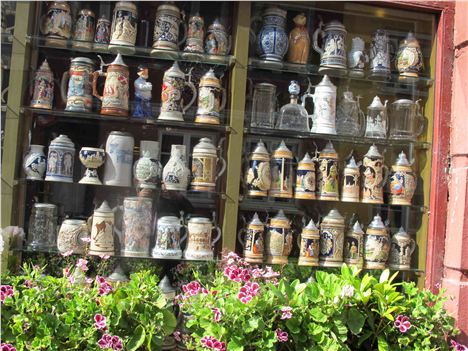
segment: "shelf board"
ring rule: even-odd
[[[2,32],[1,35],[1,42],[2,44],[11,45],[13,41],[13,34],[9,33],[6,33]]]

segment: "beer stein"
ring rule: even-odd
[[[392,103],[389,108],[389,139],[406,140],[416,140],[418,136],[422,134],[425,126],[425,120],[421,112],[420,100],[414,101],[407,99],[399,99]]]
[[[359,165],[355,161],[354,157],[351,157],[348,163],[345,167],[343,173],[343,185],[341,195],[341,201],[346,202],[359,202],[360,196],[360,174]]]
[[[98,176],[97,169],[104,164],[106,153],[104,149],[99,148],[87,147],[83,147],[79,152],[79,158],[81,162],[86,168],[85,174],[79,182],[81,184],[93,184],[100,185],[102,184]]]
[[[183,13],[177,6],[172,3],[164,3],[166,4],[159,5],[156,11],[154,28],[153,45],[153,50],[151,51],[151,55],[156,55],[161,53],[167,57],[172,58],[177,57],[177,53],[171,53],[167,50],[178,51],[180,44],[184,42],[186,37],[186,30]],[[179,43],[179,27],[182,23],[184,28],[183,38]]]
[[[338,176],[338,155],[334,148],[330,140],[326,145],[324,149],[320,153],[318,159],[317,188],[318,199],[322,200],[339,201]]]
[[[135,162],[133,171],[134,179],[138,187],[149,189],[156,189],[160,185],[162,174],[162,166],[159,160],[159,155],[160,147],[158,142],[147,140],[140,140],[140,158]]]
[[[181,239],[181,229],[183,226],[183,219],[175,216],[163,216],[157,220],[157,229],[155,246],[152,251],[152,257],[157,258],[169,258],[180,259],[182,256],[182,251],[180,245],[187,239],[185,234]]]
[[[388,126],[387,105],[387,99],[383,105],[378,96],[375,96],[371,104],[367,107],[366,124],[365,133],[365,137],[383,139],[387,137]]]
[[[54,90],[54,79],[53,74],[46,59],[44,60],[40,67],[35,71],[32,92],[32,98],[30,103],[30,107],[35,108],[47,109],[51,110],[53,106]]]
[[[346,135],[358,137],[363,135],[363,131],[365,119],[365,116],[363,112],[360,107],[359,101],[360,97],[358,95],[355,100],[352,91],[344,91],[343,95],[338,104],[336,112],[336,130],[339,135]]]
[[[104,184],[114,186],[130,187],[132,184],[132,171],[133,157],[134,139],[132,135],[128,133],[117,131],[112,131],[109,135],[106,141],[106,157],[104,171]]]
[[[221,80],[216,77],[212,68],[200,79],[198,97],[198,106],[195,118],[195,123],[220,124],[220,111],[224,109],[226,104],[226,91],[221,84]]]
[[[295,64],[306,64],[308,59],[310,47],[310,39],[308,31],[306,25],[307,19],[304,13],[300,13],[293,18],[293,20],[295,27],[289,34],[289,43],[288,54],[287,58],[288,62]]]
[[[417,178],[415,172],[413,171],[410,163],[407,159],[406,154],[402,151],[399,155],[395,164],[391,167],[389,187],[390,189],[390,198],[389,203],[393,205],[411,205],[412,200],[417,184]]]
[[[299,255],[298,266],[319,266],[319,261],[320,233],[313,220],[311,219],[307,226],[303,227],[300,237],[298,237]]]
[[[137,31],[137,25],[138,17],[137,8],[134,3],[126,1],[120,1],[115,4],[113,13],[113,17],[111,31],[111,37],[109,46],[109,50],[114,53],[131,54],[135,52],[135,46]]]
[[[209,218],[203,217],[191,217],[188,222],[186,228],[188,234],[187,241],[187,246],[184,252],[184,258],[190,260],[212,260],[214,256],[213,248],[216,243],[221,237],[221,229],[212,222]],[[217,235],[212,241],[212,235],[214,229],[217,233]]]
[[[34,203],[29,220],[28,237],[28,249],[33,250],[54,250],[56,247],[57,225],[57,206],[49,203]]]
[[[266,197],[271,186],[271,179],[270,156],[263,142],[260,140],[257,144],[253,152],[248,156],[248,167],[245,173],[245,182],[247,189],[247,193],[249,196],[260,197]]]
[[[344,232],[345,227],[344,218],[337,209],[332,209],[322,221],[320,228],[320,266],[325,267],[341,267],[343,260]]]
[[[147,257],[150,249],[150,240],[152,232],[152,199],[144,197],[125,197],[123,203],[122,237],[121,246],[121,253],[123,256],[138,257]]]
[[[293,198],[293,166],[292,162],[293,158],[292,152],[288,148],[283,139],[281,143],[273,153],[271,160],[271,186],[269,192],[269,196],[280,198]]]
[[[242,245],[243,249],[243,255],[246,262],[253,263],[262,263],[264,254],[264,232],[265,228],[263,222],[259,218],[257,213],[255,213],[251,220],[247,225],[247,229],[241,229],[238,234],[238,242]],[[243,233],[245,238],[242,240]]]
[[[73,142],[65,135],[61,134],[51,142],[48,149],[47,168],[45,180],[48,181],[52,181],[72,183],[73,181],[73,175],[75,151]]]
[[[127,65],[123,61],[121,54],[119,53],[113,62],[106,65],[100,56],[101,62],[100,70],[93,73],[93,80],[92,84],[93,90],[93,95],[99,99],[102,103],[100,113],[105,115],[128,116],[129,108],[129,70]],[[97,81],[100,76],[106,77],[103,93],[103,95],[100,95],[97,90]],[[104,66],[108,66],[107,73],[103,71]]]
[[[398,51],[396,55],[396,61],[395,65],[400,75],[400,79],[418,78],[418,74],[421,70],[423,66],[423,57],[421,49],[418,41],[412,32],[409,32],[406,38],[400,43]]]
[[[359,37],[354,37],[352,40],[352,45],[351,49],[348,53],[348,76],[358,78],[363,78],[365,75],[364,69],[366,64],[369,62],[369,58],[365,50],[365,44],[364,40]]]
[[[93,215],[88,220],[88,224],[91,224],[91,238],[89,254],[92,255],[114,255],[115,251],[114,240],[114,235],[115,209],[111,209],[105,200],[98,209],[95,209]]]
[[[64,1],[53,1],[48,6],[47,13],[41,17],[41,22],[40,31],[46,38],[46,44],[51,44],[59,46],[66,46],[66,40],[70,39],[72,27],[72,20],[70,12],[70,7],[68,3]]]
[[[169,69],[165,71],[163,78],[163,82],[161,96],[161,111],[158,119],[167,120],[184,121],[183,115],[195,101],[197,94],[195,86],[190,80],[191,76],[186,74],[180,70],[178,63],[175,61],[173,65]],[[193,94],[189,104],[184,104],[183,97],[184,86],[189,87]],[[186,76],[190,77],[188,81],[185,80]]]
[[[364,269],[385,269],[387,260],[388,260],[390,249],[390,240],[387,229],[379,215],[375,215],[373,221],[369,224],[364,237]]]
[[[171,155],[169,160],[166,164],[163,169],[163,182],[166,190],[184,191],[188,190],[187,189],[190,173],[190,171],[186,165],[186,145],[177,145],[173,144],[171,147]]]
[[[202,138],[198,144],[194,147],[192,155],[192,175],[191,188],[195,191],[214,191],[216,186],[216,181],[224,172],[226,168],[226,163],[223,157],[218,157],[216,148],[212,143],[211,139],[207,138]],[[217,174],[216,170],[218,161],[221,161],[221,169]]]
[[[275,112],[277,108],[276,87],[275,85],[267,83],[257,83],[254,87],[250,126],[252,127],[265,128],[274,128],[275,116]]]
[[[383,204],[383,188],[387,182],[388,169],[384,164],[384,158],[379,152],[378,148],[373,144],[363,158],[363,174],[362,172],[363,182],[361,191],[361,202],[366,203]]]
[[[97,20],[97,22],[95,31],[94,44],[94,48],[99,49],[107,49],[110,41],[111,25],[111,21],[108,20],[104,14]]]
[[[296,174],[295,199],[307,199],[311,200],[316,198],[316,183],[315,164],[314,159],[311,158],[307,152],[304,157],[298,164]]]
[[[370,68],[369,78],[374,79],[384,79],[388,78],[391,72],[390,62],[391,44],[388,34],[384,29],[378,29],[374,34],[370,46]]]
[[[31,144],[28,152],[25,154],[23,162],[23,168],[26,175],[26,179],[35,180],[42,180],[46,169],[46,157],[44,153],[44,145],[39,145]]]
[[[356,266],[359,268],[363,268],[364,258],[364,233],[360,224],[357,220],[353,226],[353,227],[349,229],[345,236],[344,241],[344,262],[348,265],[352,266]]]
[[[311,95],[314,102],[314,112],[312,116],[313,123],[311,131],[312,133],[325,134],[336,134],[335,124],[336,114],[336,88],[326,74],[320,83],[315,88],[314,94],[305,94],[302,98],[302,104],[305,105],[305,96]]]
[[[280,210],[276,216],[270,219],[269,225],[267,226],[266,241],[265,252],[266,263],[273,264],[288,264],[288,257],[292,249],[293,241],[293,235],[291,229],[291,223],[282,210]]]
[[[228,35],[224,26],[217,17],[212,24],[208,27],[207,34],[205,41],[205,52],[210,55],[210,59],[215,60],[220,56],[228,55],[230,50],[230,43]]]
[[[182,56],[188,59],[193,58],[195,59],[201,57],[204,52],[204,48],[203,43],[205,35],[204,25],[205,25],[203,17],[202,17],[197,13],[190,17],[188,21],[188,29],[186,42],[183,55]]]
[[[72,47],[76,48],[91,49],[93,45],[92,42],[94,37],[95,25],[95,17],[94,12],[88,9],[83,9],[79,11],[77,21],[76,19],[73,37]]]
[[[81,239],[88,238],[90,234],[89,229],[85,220],[73,219],[66,219],[62,222],[57,238],[57,247],[60,253],[65,253],[71,251],[76,254],[85,254],[87,243]]]
[[[69,111],[86,112],[92,112],[92,77],[94,69],[94,64],[92,60],[85,57],[78,57],[71,60],[70,69],[63,74],[61,84],[61,92],[62,98],[66,103],[65,110]],[[68,80],[68,93],[66,90],[67,82]]]
[[[287,11],[286,11],[275,6],[270,6],[263,13],[263,25],[257,36],[257,52],[260,58],[266,61],[281,62],[286,54],[288,49],[288,36],[285,29],[286,27],[286,19]]]
[[[391,247],[389,257],[389,268],[396,270],[409,270],[411,267],[411,257],[416,247],[416,243],[406,231],[403,227],[400,227],[398,232],[393,235],[391,239]]]
[[[319,73],[333,72],[345,74],[347,66],[346,47],[345,45],[347,32],[343,24],[336,20],[333,20],[324,26],[323,22],[321,21],[318,28],[315,31],[313,35],[313,46],[315,51],[319,53],[321,58],[320,61]],[[319,47],[318,40],[319,33],[322,40],[322,47]]]

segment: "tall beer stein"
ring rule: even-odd
[[[226,168],[226,162],[222,157],[218,157],[216,148],[212,143],[211,139],[207,138],[202,138],[198,144],[194,146],[192,157],[192,175],[191,188],[195,191],[214,191],[216,187],[216,181],[224,172]],[[217,164],[219,160],[221,164],[221,168],[219,172],[216,172]]]
[[[48,150],[47,163],[47,168],[45,180],[50,181],[73,183],[73,176],[75,153],[75,148],[73,143],[68,136],[62,134],[50,142]]]
[[[33,108],[52,109],[53,104],[54,92],[54,77],[47,60],[44,60],[40,67],[35,71],[32,93],[32,97],[30,105]]]
[[[343,260],[344,232],[345,227],[344,218],[337,209],[332,209],[323,220],[320,226],[320,266],[327,267],[341,267]]]
[[[407,99],[399,99],[390,104],[389,113],[389,130],[390,128],[389,137],[390,139],[405,140],[416,140],[417,137],[422,134],[425,124],[425,120],[421,112],[420,100],[414,101]]]
[[[105,150],[106,150],[106,156],[104,170],[104,179],[103,183],[106,185],[128,187],[132,186],[132,171],[133,157],[134,139],[131,134],[118,131],[112,131],[107,138]]]
[[[57,248],[61,253],[65,253],[70,250],[77,254],[85,254],[87,244],[81,239],[88,238],[90,234],[88,226],[85,220],[73,219],[66,219],[62,222],[57,238]]]
[[[368,203],[383,204],[383,188],[386,183],[388,173],[388,169],[384,164],[384,158],[379,152],[378,148],[373,144],[363,158],[363,175],[362,173],[363,180],[361,198],[362,203]]]
[[[400,227],[399,231],[392,236],[391,241],[391,247],[389,257],[389,265],[390,269],[401,270],[407,270],[411,268],[411,257],[413,253],[416,248],[416,243],[406,231],[403,227]]]
[[[34,203],[29,220],[28,237],[28,249],[33,250],[52,250],[56,248],[57,225],[57,205],[46,203]]]
[[[163,82],[161,96],[161,112],[157,119],[166,120],[184,121],[183,115],[194,102],[197,95],[195,86],[190,80],[190,74],[188,75],[181,71],[176,60],[173,65],[169,69],[165,71],[163,78]],[[184,86],[188,86],[191,90],[193,94],[189,104],[184,104],[183,97]],[[189,76],[189,80],[186,82],[186,76]]]
[[[364,233],[360,224],[357,220],[353,226],[353,227],[349,229],[345,236],[344,251],[344,262],[348,265],[352,266],[356,266],[362,268],[364,261]]]
[[[354,37],[352,40],[352,47],[348,54],[348,74],[350,77],[363,78],[365,75],[364,69],[366,64],[369,62],[369,58],[365,50],[365,44],[364,40],[359,37]]]
[[[317,194],[319,200],[324,200],[339,201],[338,176],[338,155],[334,148],[332,143],[329,141],[326,145],[324,149],[320,152],[318,160],[317,185]]]
[[[190,17],[188,21],[188,28],[187,37],[184,50],[183,57],[188,58],[197,58],[202,57],[204,50],[203,42],[205,35],[204,25],[205,25],[203,17],[202,17],[197,13]]]
[[[286,54],[288,49],[288,36],[285,30],[286,24],[286,19],[287,11],[286,11],[275,6],[270,6],[263,13],[263,25],[257,36],[257,52],[260,58],[266,61],[281,62]]]
[[[323,22],[320,22],[319,26],[313,34],[313,46],[315,51],[319,53],[321,57],[319,71],[320,73],[333,72],[345,74],[347,65],[346,44],[345,46],[347,32],[343,24],[336,20],[333,20],[324,26]],[[319,46],[318,41],[319,33],[322,39],[322,47]]]
[[[247,225],[247,229],[241,229],[238,234],[238,242],[242,245],[243,249],[243,255],[246,262],[253,263],[262,263],[264,254],[264,232],[265,228],[263,222],[259,218],[257,213],[255,213],[251,220]],[[244,235],[244,239],[242,239],[243,233]]]
[[[343,173],[343,185],[341,195],[341,201],[346,202],[359,202],[360,194],[360,172],[358,164],[357,165],[353,156],[345,167]]]
[[[336,88],[326,74],[320,83],[315,88],[314,94],[312,95],[314,103],[314,112],[312,116],[313,124],[311,131],[312,133],[325,134],[336,134],[335,124],[336,116]],[[305,97],[310,94],[306,94],[302,97],[303,105],[305,105]]]
[[[266,263],[273,264],[288,264],[288,257],[292,249],[293,241],[293,237],[291,229],[291,223],[282,210],[280,210],[276,216],[270,219],[270,222],[267,228],[265,252]]]
[[[59,46],[66,46],[66,40],[70,39],[72,28],[72,20],[70,12],[70,7],[67,1],[53,1],[48,6],[47,13],[41,17],[41,24],[40,28],[41,32],[46,38],[46,44],[51,44]]]
[[[367,108],[366,122],[365,137],[374,138],[385,139],[387,136],[388,126],[387,103],[388,102],[386,99],[384,105],[378,96],[375,96],[371,104]]]
[[[416,189],[417,181],[417,177],[411,166],[410,162],[407,159],[406,154],[402,151],[398,157],[395,164],[391,167],[389,187],[390,189],[390,198],[389,203],[393,205],[411,205],[412,199]]]
[[[271,161],[272,166],[271,171],[271,177],[272,181],[269,193],[270,196],[280,198],[293,198],[293,164],[292,166],[293,155],[282,139],[281,143],[273,153]]]
[[[109,50],[116,53],[131,54],[135,52],[135,46],[137,31],[138,14],[136,5],[134,3],[126,1],[120,1],[115,4],[113,13],[113,17],[111,31],[111,38],[109,46]]]
[[[198,97],[198,106],[195,118],[195,123],[220,124],[220,111],[224,109],[226,104],[226,90],[222,87],[220,79],[216,77],[212,68],[200,79]]]
[[[176,53],[172,54],[167,52],[169,50],[178,51],[181,43],[185,41],[186,31],[183,13],[179,9],[177,6],[171,3],[166,3],[158,6],[156,13],[154,29],[153,49],[151,52],[152,55],[163,53],[169,57],[177,57]],[[184,26],[184,34],[183,38],[179,43],[179,27],[182,23]]]
[[[214,258],[214,254],[213,250],[214,246],[221,236],[221,229],[212,222],[209,218],[203,217],[193,217],[189,219],[186,230],[188,231],[187,246],[184,252],[184,258],[190,260],[211,260]],[[217,233],[217,235],[212,241],[212,235],[214,229]]]
[[[88,219],[88,223],[91,223],[91,238],[89,254],[94,255],[109,255],[113,256],[115,252],[114,239],[114,223],[115,219],[114,210],[109,207],[107,201],[104,201],[100,207],[94,210],[93,216]]]
[[[369,269],[385,269],[387,260],[388,260],[390,249],[390,240],[387,228],[382,221],[380,215],[375,215],[373,220],[369,225],[366,231],[364,245],[364,268]]]
[[[107,115],[128,116],[129,108],[129,70],[127,65],[123,61],[121,54],[119,53],[113,62],[109,64],[105,64],[100,56],[101,62],[101,66],[100,70],[93,73],[93,80],[92,84],[93,88],[93,95],[99,99],[102,102],[100,114]],[[106,78],[103,93],[103,95],[100,95],[97,90],[97,81],[100,76],[105,76]],[[103,67],[108,65],[107,72],[103,72]]]
[[[78,17],[75,23],[72,46],[75,48],[91,49],[93,45],[92,42],[94,37],[95,23],[95,17],[94,12],[88,9],[83,9],[78,12]]]
[[[248,167],[245,173],[245,181],[247,189],[247,195],[255,197],[266,197],[271,186],[271,179],[270,156],[263,142],[260,140],[257,144],[253,152],[248,156]]]
[[[144,197],[126,197],[123,202],[122,238],[121,247],[121,253],[124,256],[139,257],[146,257],[149,255],[151,234],[152,234],[152,199]]]
[[[417,40],[412,32],[409,32],[407,36],[400,44],[399,49],[396,55],[396,61],[395,65],[398,70],[400,74],[400,79],[414,78],[418,78],[418,74],[421,70],[423,66],[423,57],[418,40]]]
[[[370,46],[370,68],[369,78],[384,79],[388,78],[391,72],[390,62],[391,44],[388,34],[384,29],[378,29],[374,34]]]
[[[182,257],[182,251],[180,247],[181,243],[186,239],[186,234],[181,238],[181,229],[183,226],[183,219],[175,216],[163,216],[157,220],[157,229],[155,245],[152,251],[152,257],[157,258],[173,258],[177,259]]]
[[[205,41],[205,52],[209,55],[210,60],[216,61],[221,56],[228,55],[230,50],[230,46],[229,37],[224,26],[217,17],[209,27],[208,26],[207,35]],[[222,56],[220,59],[222,60]]]
[[[97,20],[97,21],[94,40],[94,48],[99,49],[107,49],[110,41],[111,27],[111,21],[108,20],[104,14]]]
[[[307,226],[303,227],[300,237],[298,237],[299,255],[298,265],[303,266],[319,266],[319,255],[320,237],[320,233],[313,220],[311,219]]]
[[[346,135],[358,137],[358,136],[362,136],[365,120],[365,116],[363,112],[360,107],[359,101],[360,97],[358,95],[355,100],[352,91],[345,91],[337,106],[336,115],[336,130],[339,135]]]
[[[316,183],[315,164],[314,159],[311,158],[307,152],[304,157],[298,164],[296,174],[295,199],[316,199]]]
[[[94,64],[92,60],[85,57],[78,57],[71,60],[70,69],[63,74],[61,84],[61,90],[62,98],[66,103],[65,110],[69,111],[88,112],[92,112],[92,77],[94,69]],[[68,80],[68,93],[66,90],[67,82]]]

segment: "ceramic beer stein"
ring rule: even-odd
[[[106,153],[104,149],[98,148],[87,147],[83,147],[79,153],[79,158],[81,162],[86,168],[85,174],[79,182],[81,184],[95,184],[100,185],[102,184],[98,176],[97,169],[104,164]]]
[[[365,115],[361,109],[359,102],[360,96],[357,96],[355,100],[352,91],[344,91],[342,97],[339,101],[336,112],[336,128],[337,134],[342,135],[346,135],[353,136],[357,137],[362,135],[364,131]]]
[[[293,241],[293,235],[291,229],[291,223],[282,210],[280,210],[276,216],[271,218],[267,228],[265,252],[266,263],[273,264],[288,264],[288,257],[292,249]]]
[[[62,223],[58,234],[57,241],[57,249],[62,253],[66,252],[71,251],[75,254],[85,254],[87,244],[81,239],[90,237],[89,229],[85,220],[73,219],[65,219]]]
[[[344,232],[345,227],[344,218],[337,209],[332,209],[322,221],[320,228],[320,266],[327,267],[341,267],[343,260]]]
[[[369,225],[366,231],[364,242],[364,268],[369,269],[385,269],[387,260],[388,260],[390,249],[390,240],[388,231],[380,216],[376,215],[373,220]]]
[[[364,137],[383,139],[387,137],[388,126],[387,103],[388,102],[386,99],[384,105],[378,96],[375,96],[371,104],[367,108],[366,122],[365,133]]]
[[[384,164],[384,158],[379,152],[378,148],[373,144],[364,156],[362,165],[363,171],[362,176],[363,182],[361,190],[361,202],[366,203],[383,204],[383,188],[386,184],[388,173],[388,169]]]
[[[190,260],[212,260],[214,256],[213,248],[216,243],[221,237],[221,229],[212,222],[209,218],[203,217],[191,217],[187,224],[187,246],[184,252],[184,258]],[[217,231],[217,235],[212,241],[212,235],[213,231]]]
[[[111,25],[111,21],[107,19],[105,15],[103,14],[97,21],[95,32],[94,41],[94,48],[99,49],[107,49],[110,41]]]
[[[345,236],[344,241],[344,261],[347,265],[352,266],[356,266],[359,268],[363,268],[364,258],[364,233],[360,224],[357,220],[351,229],[349,229]]]
[[[384,29],[378,29],[374,34],[370,46],[370,57],[369,78],[382,79],[388,78],[391,72],[390,62],[391,44],[388,34]]]
[[[302,98],[303,107],[305,104],[305,96],[311,95],[314,102],[314,112],[312,116],[313,123],[311,131],[312,133],[325,134],[336,134],[336,130],[335,125],[336,121],[336,88],[326,74],[320,83],[315,88],[314,94],[305,94]]]
[[[98,209],[95,209],[93,215],[88,220],[88,224],[91,224],[91,238],[89,254],[92,255],[109,255],[113,256],[115,252],[114,239],[114,223],[115,219],[114,210],[109,207],[107,201],[104,201]]]
[[[354,157],[352,157],[346,165],[343,172],[343,185],[341,193],[341,202],[359,202],[360,198],[360,172],[359,165],[355,161]]]
[[[417,78],[419,73],[423,67],[423,57],[421,49],[418,41],[412,32],[409,32],[407,36],[400,44],[399,49],[396,55],[396,61],[395,65],[400,74],[400,79]]]
[[[286,24],[286,19],[287,11],[286,11],[275,6],[270,6],[263,13],[263,25],[257,36],[257,52],[260,58],[266,61],[281,62],[288,50],[288,36],[285,30]]]
[[[56,247],[57,225],[57,206],[49,203],[34,203],[29,220],[28,235],[28,242],[27,247],[31,250],[54,250]]]
[[[44,145],[37,145],[31,144],[28,153],[24,156],[23,167],[26,175],[26,179],[33,180],[42,180],[46,169],[46,157],[44,153]]]
[[[169,160],[164,167],[163,172],[163,182],[166,190],[185,191],[187,190],[188,183],[190,172],[186,165],[186,145],[171,145],[171,155]]]
[[[61,92],[62,98],[66,103],[65,110],[69,111],[86,112],[92,112],[92,77],[94,70],[94,63],[92,60],[85,57],[78,57],[71,60],[70,69],[63,74],[61,84]],[[67,89],[67,80],[68,82],[68,92]]]
[[[318,158],[317,187],[317,194],[319,200],[339,201],[338,176],[338,155],[334,148],[332,143],[329,141],[326,145],[324,149],[320,153]]]
[[[260,140],[257,144],[253,152],[248,156],[248,167],[245,173],[245,182],[247,189],[247,195],[255,197],[266,197],[271,186],[271,179],[270,156],[263,142]]]
[[[321,73],[332,72],[345,75],[347,66],[346,45],[345,46],[347,32],[343,24],[336,20],[333,20],[325,25],[321,21],[319,26],[315,31],[313,35],[313,49],[321,55],[319,71]],[[318,42],[318,38],[319,34],[322,40],[322,48]]]
[[[209,55],[209,58],[213,61],[220,59],[219,56],[228,55],[230,50],[230,44],[229,37],[226,31],[225,27],[217,17],[212,24],[208,27],[207,34],[205,40],[205,52]]]
[[[192,174],[191,189],[195,191],[208,191],[206,192],[214,191],[216,187],[216,181],[224,172],[226,168],[226,161],[220,156],[218,157],[216,148],[212,143],[211,139],[207,138],[202,138],[198,144],[193,148],[192,159]],[[219,160],[221,164],[221,168],[219,172],[217,172],[217,164]]]
[[[226,102],[226,91],[221,84],[221,80],[216,77],[212,68],[200,79],[198,97],[198,106],[195,118],[195,123],[216,124],[220,124],[220,112],[225,108]]]
[[[191,81],[191,76],[186,74],[180,70],[178,63],[175,61],[173,65],[169,69],[164,72],[162,89],[161,94],[161,110],[158,119],[165,120],[184,121],[183,115],[195,101],[197,95],[195,86]],[[185,104],[183,100],[183,91],[186,86],[189,87],[193,94],[189,103]],[[186,81],[186,76],[188,76],[190,80]]]
[[[32,92],[32,98],[30,103],[30,107],[35,108],[48,109],[52,109],[53,105],[54,91],[54,79],[53,74],[46,59],[44,60],[40,67],[36,71],[34,77]]]
[[[273,152],[271,160],[271,186],[269,192],[269,196],[279,198],[293,198],[293,163],[292,165],[293,155],[285,143],[283,139],[280,144],[274,152]]]
[[[364,40],[359,37],[354,37],[352,40],[352,45],[351,49],[348,53],[348,74],[350,77],[361,78],[365,77],[365,65],[369,62],[369,58],[365,50],[365,44]]]
[[[204,48],[203,43],[205,35],[204,25],[205,25],[203,17],[202,17],[197,13],[190,17],[188,21],[188,29],[184,52],[182,56],[188,59],[192,58],[196,59],[201,57],[204,52]]]
[[[137,25],[138,17],[137,8],[134,3],[126,1],[120,1],[115,4],[113,13],[113,17],[111,31],[111,36],[109,48],[110,51],[116,53],[131,54],[135,52],[135,46],[137,31]]]
[[[68,3],[63,1],[54,1],[49,4],[46,14],[41,17],[41,24],[40,28],[42,35],[46,37],[46,44],[51,44],[59,46],[66,46],[66,40],[70,39],[72,27],[72,20],[70,12],[70,7]]]
[[[132,184],[132,173],[133,157],[134,139],[132,135],[128,133],[117,131],[112,131],[107,138],[105,150],[106,150],[106,157],[104,171],[104,184],[114,186],[130,187]]]
[[[60,135],[51,142],[48,149],[46,181],[52,181],[73,183],[73,175],[75,151],[74,144],[66,135]]]
[[[94,37],[95,25],[95,17],[94,12],[88,9],[83,9],[79,11],[77,19],[75,23],[74,30],[73,38],[72,47],[76,48],[91,49],[93,46],[92,42]]]
[[[178,51],[179,49],[179,45],[185,41],[186,35],[186,30],[183,13],[177,6],[172,3],[164,3],[166,4],[159,5],[156,11],[156,17],[155,17],[153,50],[151,51],[151,55],[164,54],[166,57],[173,58],[177,57],[177,52],[171,53],[167,50]],[[183,38],[179,43],[179,28],[182,23],[184,33]]]
[[[100,70],[93,73],[93,80],[92,84],[93,90],[93,95],[99,99],[102,103],[100,113],[105,115],[128,116],[129,108],[129,73],[128,66],[123,61],[121,54],[119,53],[113,62],[109,64],[105,64],[100,56],[101,62],[101,66]],[[103,93],[103,95],[100,95],[97,90],[97,81],[100,76],[106,77]],[[103,71],[104,66],[108,66],[107,73]]]
[[[307,19],[304,13],[300,13],[293,18],[293,20],[295,27],[289,34],[289,45],[288,52],[287,61],[294,64],[306,64],[308,59],[310,47],[310,39],[308,31],[306,25]]]
[[[425,119],[421,112],[420,100],[413,101],[408,99],[400,99],[395,101],[390,105],[389,112],[389,139],[404,140],[411,140],[415,141],[423,132],[425,125]]]
[[[409,270],[411,267],[411,257],[416,248],[416,244],[409,234],[405,231],[403,227],[400,227],[399,231],[392,236],[391,241],[391,247],[389,257],[389,268],[396,270]]]
[[[257,213],[255,213],[251,220],[247,225],[247,228],[240,230],[238,234],[238,240],[243,248],[243,256],[246,262],[253,263],[262,263],[264,256],[264,233],[265,227],[263,222],[259,218]]]
[[[155,245],[152,251],[152,257],[157,258],[175,258],[177,259],[182,257],[182,251],[180,246],[185,240],[187,235],[181,236],[181,229],[183,226],[183,219],[175,216],[163,216],[157,220],[157,229]]]
[[[307,152],[304,157],[298,164],[296,174],[295,199],[307,199],[311,200],[316,198],[316,183],[315,164],[315,160],[310,157]]]
[[[123,256],[140,257],[146,257],[149,255],[150,245],[150,240],[152,232],[152,199],[144,197],[126,197],[123,202],[122,238],[121,245],[121,253]]]
[[[411,205],[413,196],[415,192],[417,183],[417,177],[410,163],[407,159],[406,154],[402,151],[398,157],[395,164],[391,167],[389,187],[390,189],[390,198],[389,203],[393,205]]]
[[[159,153],[160,149],[159,142],[147,140],[140,140],[140,158],[135,162],[133,172],[135,182],[137,186],[141,188],[156,189],[160,185],[162,174],[162,166],[159,160]]]
[[[298,266],[319,266],[319,259],[320,233],[313,220],[311,219],[307,226],[303,227],[300,237],[298,237],[299,255]]]

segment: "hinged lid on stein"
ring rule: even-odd
[[[307,225],[307,226],[304,227],[302,231],[303,234],[312,232],[314,233],[319,231],[319,230],[316,225],[312,218]]]
[[[376,145],[374,144],[372,144],[369,149],[365,155],[365,157],[374,158],[383,158],[383,157],[380,153]]]
[[[337,153],[331,141],[328,141],[325,147],[320,152],[320,157],[331,157],[329,156],[337,157]]]
[[[384,230],[386,231],[387,229],[381,218],[379,214],[378,213],[375,217],[374,215],[372,222],[369,224],[368,229],[373,229]]]
[[[260,140],[256,145],[256,146],[251,155],[253,156],[256,155],[260,155],[269,158],[269,154],[262,140]]]
[[[254,226],[263,226],[264,224],[260,219],[256,211],[254,214],[254,215],[251,220],[248,224]]]
[[[217,156],[217,150],[215,146],[213,144],[210,138],[205,137],[200,139],[199,143],[195,145],[193,149],[193,153],[206,153],[214,155],[212,156]]]
[[[275,158],[283,158],[292,159],[293,157],[292,152],[286,145],[283,139],[280,144],[274,151],[272,157]]]
[[[344,218],[339,212],[336,208],[332,208],[334,209],[330,210],[326,217],[323,219],[322,223],[323,223],[332,224],[330,223],[343,224],[344,222]]]
[[[411,166],[411,165],[407,158],[406,154],[402,151],[398,156],[397,160],[396,161],[396,165],[401,166]]]

